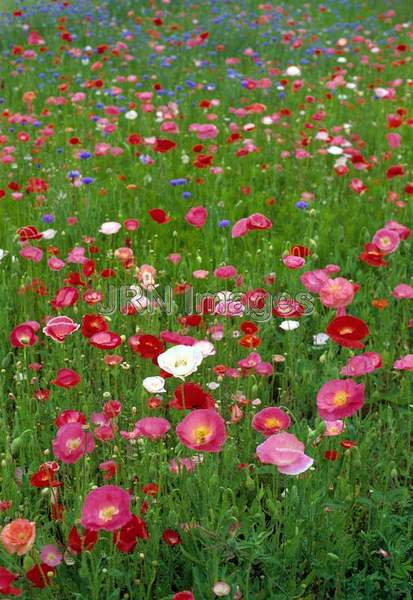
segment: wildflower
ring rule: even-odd
[[[265,464],[273,464],[277,466],[279,472],[283,474],[294,475],[302,473],[311,467],[313,463],[313,459],[307,456],[304,452],[304,444],[299,441],[294,435],[288,433],[282,432],[270,436],[261,444],[256,449],[259,460]]]
[[[226,433],[224,420],[214,409],[198,409],[187,415],[177,426],[176,432],[182,444],[194,450],[209,452],[220,452],[226,440]]]
[[[131,497],[129,493],[120,487],[111,485],[105,485],[91,491],[87,496],[84,502],[82,510],[81,522],[82,526],[89,530],[96,531],[100,530],[113,531],[122,527],[131,519],[130,505]]]
[[[347,379],[341,380],[337,379],[325,383],[320,389],[317,395],[317,407],[319,416],[328,421],[349,417],[359,410],[364,405],[364,385],[355,383],[352,379]]]
[[[36,535],[36,528],[35,523],[28,520],[19,518],[9,523],[1,530],[0,537],[0,541],[8,554],[16,554],[20,557],[30,551],[34,543]]]

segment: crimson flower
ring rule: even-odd
[[[364,345],[360,341],[369,334],[369,329],[364,321],[355,317],[349,315],[334,318],[327,326],[327,333],[333,341],[342,346],[350,348],[364,348]]]

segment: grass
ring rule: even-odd
[[[1,164],[0,237],[4,255],[0,273],[3,307],[1,318],[1,500],[13,503],[0,516],[2,526],[19,517],[36,522],[36,542],[22,559],[0,547],[1,565],[19,576],[15,583],[27,598],[170,600],[175,592],[192,590],[196,600],[214,599],[213,587],[219,580],[229,584],[233,600],[411,599],[412,559],[411,444],[412,422],[412,373],[392,369],[395,359],[412,352],[411,299],[397,301],[390,293],[399,283],[411,284],[412,242],[405,239],[384,268],[375,268],[357,260],[365,244],[391,218],[411,227],[413,211],[405,186],[412,179],[412,90],[410,76],[413,9],[410,2],[326,2],[326,12],[320,12],[318,2],[288,2],[284,11],[257,25],[257,19],[265,13],[254,0],[236,3],[184,2],[160,3],[163,25],[154,25],[155,9],[149,2],[106,2],[100,7],[84,0],[63,7],[56,2],[2,3],[1,78],[4,83],[0,133],[3,146],[15,146],[13,162]],[[383,368],[356,380],[366,384],[364,407],[347,420],[344,434],[327,438],[315,402],[322,383],[340,377],[340,370],[355,351],[330,342],[315,347],[312,336],[323,331],[335,314],[312,295],[314,309],[293,332],[282,331],[279,317],[259,322],[259,353],[265,362],[280,354],[285,362],[274,362],[271,378],[249,374],[237,379],[217,375],[215,365],[233,367],[252,350],[239,345],[240,317],[205,316],[201,328],[182,329],[183,296],[174,294],[175,311],[126,316],[118,309],[108,318],[110,330],[124,337],[115,352],[94,349],[78,331],[59,345],[40,331],[37,345],[15,349],[8,338],[13,326],[63,313],[77,322],[98,309],[81,299],[73,306],[55,312],[49,303],[73,271],[92,288],[108,296],[108,287],[137,284],[135,268],[145,264],[155,267],[161,295],[167,287],[189,282],[200,293],[237,289],[234,281],[222,282],[211,275],[219,265],[234,265],[244,278],[240,291],[264,287],[273,294],[303,292],[302,272],[339,264],[340,275],[361,286],[347,312],[366,321],[370,330],[365,350],[381,353]],[[171,474],[169,460],[194,454],[178,442],[174,429],[185,413],[167,407],[180,380],[168,379],[160,408],[149,409],[142,379],[160,373],[153,363],[131,352],[126,340],[137,332],[158,336],[162,330],[179,331],[203,340],[212,324],[224,326],[224,339],[189,379],[203,386],[220,383],[211,393],[227,423],[228,439],[220,454],[203,453],[203,462],[191,473]],[[117,434],[74,464],[59,463],[61,520],[51,518],[52,492],[33,487],[29,480],[43,462],[55,460],[51,444],[56,435],[55,419],[64,409],[83,411],[89,420],[109,398],[122,402],[119,429],[130,431],[139,417],[165,416],[173,426],[165,439],[155,442],[143,438],[131,445]],[[110,483],[132,491],[132,512],[144,518],[150,536],[130,553],[119,553],[105,531],[92,551],[73,556],[68,553],[68,533],[79,521],[84,500],[93,487],[106,484],[98,464],[113,459],[119,470]],[[292,418],[291,429],[314,460],[313,468],[299,476],[280,475],[275,466],[260,464],[254,452],[264,437],[251,428],[252,415],[265,406],[282,406]],[[362,154],[369,167],[337,176],[333,168],[337,157],[319,150],[345,143],[316,141],[315,134],[322,129],[341,137]],[[44,589],[35,588],[25,577],[44,544],[56,544],[66,555]],[[58,231],[55,238],[32,243],[45,251],[40,263],[21,258],[16,230],[27,225]],[[274,227],[236,239],[219,222],[226,218],[232,224],[256,211],[270,218]],[[81,265],[67,263],[59,273],[47,268],[47,259],[55,253],[64,260],[75,246],[84,246],[96,265],[96,275],[84,276]],[[177,103],[179,135],[160,133],[155,111],[169,102]],[[178,147],[162,155],[148,145],[127,143],[131,133],[174,139]],[[280,259],[296,243],[312,250],[302,271],[287,270]],[[103,222],[138,218],[142,224],[137,231],[105,236],[98,231]],[[277,88],[288,64],[301,65],[303,86],[297,93]],[[206,123],[209,112],[214,114],[219,137],[204,141],[187,131],[192,123]],[[8,114],[27,114],[23,93],[34,91],[33,113],[42,125],[11,124]],[[68,391],[50,384],[63,366],[80,373],[81,383]],[[236,123],[243,138],[252,140],[258,151],[237,157],[243,142],[228,143],[230,121]],[[202,230],[189,226],[184,219],[190,207],[205,205],[209,216]],[[202,144],[221,174],[193,166],[195,144]],[[128,108],[136,102],[137,120],[106,116],[104,106]],[[129,244],[134,253],[134,267],[125,270],[113,252]],[[398,79],[395,100],[377,100],[373,90]],[[28,45],[24,22],[46,39],[47,51]],[[95,144],[105,142],[124,150],[122,156],[94,156]],[[135,92],[153,91],[154,112],[143,112]],[[30,177],[44,178],[49,188],[44,194],[25,192]],[[255,103],[266,105],[263,113],[238,117],[231,110]],[[66,173],[74,169],[95,180],[91,185],[73,186]],[[205,45],[188,49],[185,35],[209,31]],[[345,84],[332,91],[325,87],[337,68],[344,69]],[[112,119],[117,128],[105,137],[92,116]],[[271,78],[271,89],[247,89],[241,81]],[[146,211],[161,207],[172,220],[159,226]],[[404,121],[399,129],[387,130],[387,116],[401,110]],[[178,532],[182,543],[170,547],[161,538],[167,528]],[[12,52],[13,45],[37,50],[33,61]],[[387,179],[386,170],[395,163],[404,166],[405,176]],[[385,135],[393,131],[402,135],[400,148],[390,149]],[[361,195],[349,188],[352,178],[360,178],[368,189]],[[120,366],[106,366],[103,356],[116,353],[123,357]],[[13,200],[8,184],[15,181],[23,191],[22,200]],[[349,40],[342,54],[326,53],[343,37]],[[295,207],[303,193],[314,194],[305,210]],[[234,404],[243,411],[241,420],[229,424]],[[50,389],[49,401],[35,399],[36,389]],[[33,292],[32,280],[42,280],[46,295]],[[192,278],[195,268],[211,273],[205,281]],[[150,482],[160,487],[155,498],[143,490]],[[279,120],[268,126],[261,117],[279,112]],[[70,101],[54,106],[46,99],[61,95]],[[73,104],[69,94],[85,92],[85,101]],[[105,54],[87,53],[102,43],[110,47]],[[389,307],[379,311],[371,303],[386,298]],[[101,88],[84,87],[85,81],[102,79]],[[115,80],[119,76],[137,75],[138,83]],[[116,277],[105,280],[99,273],[116,268]],[[61,26],[72,34],[72,41],[60,40]],[[220,103],[206,110],[199,102],[215,99]],[[92,152],[91,159],[76,158],[78,149]],[[174,187],[168,181],[186,177],[187,185]],[[178,266],[166,259],[172,253],[182,254]],[[276,272],[276,283],[265,285],[264,276]],[[84,61],[70,54],[70,48],[81,48]],[[136,154],[152,156],[154,164],[144,164]],[[129,50],[110,53],[121,40]],[[107,93],[112,85],[122,88],[118,97]],[[17,138],[22,131],[31,134],[28,143]],[[303,39],[300,49],[290,47],[294,38]],[[44,214],[53,214],[53,224],[42,222]],[[237,394],[243,394],[249,404],[236,403]],[[287,31],[294,31],[289,44],[282,40]],[[327,460],[326,452],[337,452],[337,460]],[[9,17],[18,6],[25,16]],[[44,128],[52,125],[54,135],[44,136]],[[354,448],[342,447],[342,440],[355,442]],[[94,61],[102,61],[101,69],[91,71]],[[226,64],[231,56],[240,59],[237,65]],[[77,217],[77,224],[68,226],[67,217]],[[296,151],[307,151],[306,158],[297,158]],[[38,373],[28,363],[42,363]],[[256,61],[243,51],[253,48]],[[156,82],[169,96],[153,89]],[[394,8],[396,17],[382,16]],[[157,53],[153,43],[166,46]],[[90,244],[100,250],[90,255]]]

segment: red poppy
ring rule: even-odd
[[[30,240],[37,240],[42,238],[43,234],[36,229],[36,227],[32,226],[25,226],[21,228],[20,227],[17,231],[18,236],[19,234],[19,241],[22,242]]]
[[[258,332],[258,328],[256,324],[252,322],[248,321],[245,321],[241,323],[240,327],[241,331],[245,334],[250,334],[250,335],[255,333]]]
[[[125,553],[130,552],[135,548],[137,542],[137,538],[144,539],[144,540],[148,539],[148,531],[145,522],[139,517],[134,515],[123,527],[113,533],[113,541],[118,550]]]
[[[155,497],[159,492],[159,487],[158,485],[153,483],[150,483],[143,486],[143,493],[150,496]]]
[[[240,345],[246,348],[254,348],[258,347],[261,343],[261,339],[258,337],[253,335],[247,334],[240,339],[239,342]]]
[[[14,574],[5,568],[0,566],[0,594],[5,595],[15,596],[19,596],[22,594],[22,590],[16,588],[11,585],[19,576]]]
[[[199,154],[193,162],[194,166],[201,169],[206,168],[212,164],[214,156],[210,155]]]
[[[41,488],[60,487],[63,483],[55,480],[55,475],[59,469],[58,463],[54,462],[47,462],[40,465],[37,472],[33,474],[30,480],[30,484],[34,487]]]
[[[32,583],[34,587],[42,589],[49,585],[50,581],[49,577],[55,573],[55,569],[43,563],[39,565],[37,564],[31,569],[26,573],[26,578]]]
[[[84,551],[91,551],[97,542],[98,540],[98,532],[85,529],[83,534],[81,536],[74,525],[69,532],[68,540],[68,544],[72,552],[76,554],[79,554]]]
[[[56,426],[59,428],[67,424],[71,423],[75,423],[86,424],[87,420],[85,414],[76,410],[68,409],[63,411],[56,417],[55,422]]]
[[[83,275],[86,277],[90,277],[94,274],[96,269],[96,265],[95,261],[90,259],[83,263],[82,268]]]
[[[65,284],[67,284],[71,286],[78,286],[82,287],[86,286],[86,282],[82,280],[80,274],[77,272],[70,272],[67,277],[63,280]]]
[[[376,244],[372,243],[369,243],[364,245],[364,252],[359,255],[359,260],[371,266],[378,267],[383,266],[387,266],[387,262],[384,258],[384,254],[380,250]]]
[[[91,338],[95,334],[100,332],[104,332],[108,330],[108,324],[102,315],[96,314],[87,314],[82,317],[82,325],[81,332],[83,336],[87,338]]]
[[[163,541],[167,544],[171,546],[175,546],[180,544],[181,543],[181,539],[178,533],[174,530],[170,529],[167,529],[163,532],[162,537]]]
[[[176,143],[170,140],[166,139],[157,139],[153,147],[153,148],[155,152],[164,153],[174,149],[176,147]]]
[[[326,459],[330,461],[335,461],[337,460],[339,455],[338,455],[337,451],[333,450],[329,450],[324,453],[325,460]]]
[[[364,344],[359,341],[366,337],[369,333],[369,329],[364,321],[355,317],[348,315],[350,316],[335,317],[328,325],[326,330],[331,339],[338,344],[344,347],[353,348],[364,348]]]
[[[202,321],[202,317],[199,315],[186,315],[188,316],[183,316],[178,319],[179,324],[185,327],[197,327],[201,325]]]
[[[169,407],[179,410],[190,409],[209,409],[215,407],[215,402],[212,396],[203,390],[201,386],[192,382],[188,382],[178,386],[175,390],[173,400],[169,403]]]
[[[156,208],[148,211],[148,213],[153,220],[157,223],[159,224],[163,224],[168,223],[171,219],[162,209]]]
[[[63,368],[59,370],[55,379],[51,383],[59,387],[67,389],[74,387],[79,384],[81,379],[79,375],[75,371],[68,369]]]
[[[289,253],[291,255],[298,257],[304,258],[308,257],[311,253],[311,251],[308,247],[300,245],[295,245],[290,248]]]
[[[47,191],[48,187],[48,185],[43,179],[37,178],[30,178],[27,183],[26,190],[29,193],[41,193]]]
[[[357,446],[357,442],[353,440],[344,439],[346,440],[342,440],[340,443],[341,446],[346,449],[350,449],[356,446]]]
[[[386,173],[386,177],[387,179],[391,179],[397,176],[404,176],[405,174],[404,168],[400,165],[393,165],[388,168],[388,169]]]
[[[163,342],[156,337],[151,335],[138,335],[129,337],[128,343],[132,351],[132,352],[139,353],[142,358],[146,359],[150,359],[155,360],[164,350],[164,346]]]

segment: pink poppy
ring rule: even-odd
[[[216,278],[223,279],[230,279],[235,277],[237,273],[237,271],[235,267],[229,265],[227,266],[222,266],[214,270],[213,274]]]
[[[134,430],[139,434],[137,435],[153,440],[155,440],[163,438],[169,430],[171,426],[168,420],[160,417],[145,417],[136,422]]]
[[[385,223],[385,229],[390,230],[396,232],[401,240],[405,240],[408,239],[411,233],[411,230],[407,227],[395,221],[392,220]]]
[[[202,206],[198,206],[190,209],[185,218],[187,222],[197,228],[202,228],[205,224],[207,219],[208,213],[206,209]]]
[[[299,269],[304,266],[305,262],[305,260],[303,257],[291,255],[288,255],[283,257],[283,262],[286,267],[292,270]]]
[[[176,428],[176,433],[183,445],[194,450],[209,452],[219,452],[224,444],[227,436],[226,432],[224,419],[213,409],[197,409],[190,413],[180,422]]]
[[[319,415],[322,419],[329,420],[333,420],[340,419],[344,417],[348,417],[352,415],[364,405],[364,385],[355,383],[352,379],[337,380],[330,380],[321,387],[317,395],[317,406]]]
[[[382,254],[389,254],[395,251],[398,247],[400,243],[400,238],[397,232],[391,229],[384,228],[377,231],[374,236],[372,241],[379,249]]]
[[[407,354],[394,362],[393,367],[394,369],[401,370],[406,370],[413,371],[413,354]]]
[[[86,452],[91,453],[95,446],[92,433],[85,431],[80,423],[69,423],[59,428],[55,438],[52,443],[54,455],[60,460],[66,464],[71,464],[77,462]]]
[[[338,277],[334,279],[328,279],[321,288],[319,292],[320,300],[324,305],[330,308],[342,308],[351,303],[354,297],[354,288],[352,283],[346,279],[341,277]]]
[[[255,368],[260,362],[261,364],[261,358],[259,354],[255,352],[251,352],[248,356],[238,361],[238,365],[242,368],[246,369],[250,369]]]
[[[317,270],[305,272],[300,278],[301,283],[305,286],[307,290],[313,293],[319,293],[324,284],[329,281],[328,273],[327,273],[326,269],[317,269]]]
[[[283,474],[293,475],[297,475],[304,472],[310,468],[315,461],[304,453],[304,444],[297,439],[294,435],[284,432],[269,436],[262,444],[257,447],[256,452],[261,463],[268,464],[273,464],[277,466],[279,472]]]
[[[20,250],[20,256],[34,262],[40,262],[42,258],[43,254],[43,251],[39,248],[32,246],[26,246]]]
[[[79,329],[80,325],[74,322],[70,317],[64,316],[59,316],[49,320],[46,325],[43,329],[43,331],[47,336],[52,338],[55,342],[63,343],[65,338],[73,333]]]
[[[290,426],[291,420],[289,416],[282,410],[276,407],[267,407],[258,412],[254,417],[252,421],[252,428],[267,436],[277,433],[282,430],[286,429]]]
[[[83,247],[74,247],[69,253],[68,257],[66,259],[68,263],[81,264],[82,264],[86,263],[88,259],[85,255],[85,248]]]
[[[363,375],[370,373],[374,371],[382,366],[382,360],[380,354],[373,352],[366,352],[366,353],[350,358],[346,365],[340,370],[340,375],[350,376],[351,377]]]
[[[257,229],[262,230],[267,230],[272,228],[272,223],[270,219],[264,215],[260,213],[254,213],[247,218],[247,230],[255,230]]]
[[[11,331],[10,336],[10,341],[13,347],[22,348],[35,345],[38,340],[36,333],[38,326],[36,330],[30,323],[32,322],[27,322],[17,326]]]
[[[167,259],[172,263],[176,265],[180,263],[182,259],[182,255],[177,253],[173,253],[173,254],[168,255]]]
[[[245,236],[249,231],[249,229],[247,225],[248,224],[248,220],[247,218],[243,218],[236,222],[232,228],[231,234],[232,238],[236,238]]]
[[[82,510],[81,525],[87,529],[93,531],[101,530],[112,531],[119,529],[127,523],[132,517],[130,510],[131,495],[125,490],[117,486],[110,485],[106,485],[91,491],[86,498]]]
[[[413,299],[413,287],[408,285],[409,284],[398,284],[391,293],[397,300],[406,299]]]
[[[56,567],[61,563],[62,559],[62,554],[59,550],[56,545],[46,545],[41,548],[40,557],[43,563],[51,567]]]
[[[74,287],[64,287],[59,289],[54,298],[51,302],[52,306],[56,310],[72,306],[76,304],[79,298],[79,294],[78,290]]]
[[[51,271],[59,271],[64,268],[65,264],[66,263],[62,260],[56,257],[50,257],[47,262],[48,266]]]

